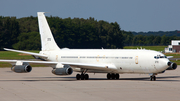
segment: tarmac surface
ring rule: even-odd
[[[90,79],[88,80],[76,80],[75,75],[78,73],[74,72],[71,76],[57,76],[51,73],[52,67],[43,67],[33,68],[32,72],[28,73],[15,73],[10,70],[10,68],[0,68],[0,101],[113,101],[117,100],[126,101],[180,101],[180,65],[176,70],[168,71],[162,74],[157,75],[157,81],[149,81],[149,75],[141,74],[121,74],[119,80],[106,80],[106,74],[95,74],[89,73]]]

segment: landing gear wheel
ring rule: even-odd
[[[156,81],[156,76],[150,76],[150,81]]]
[[[107,79],[119,79],[119,77],[120,77],[118,73],[114,74],[116,73],[108,73],[107,75]]]
[[[88,80],[89,79],[89,75],[87,74],[85,74],[84,77],[85,80]]]
[[[118,73],[116,73],[115,76],[116,79],[120,79],[118,78],[120,77]]]
[[[111,75],[113,80],[114,78],[115,80],[115,74],[113,73]]]
[[[76,77],[77,80],[80,80],[81,76],[80,74],[77,74]]]
[[[111,74],[109,72],[107,75],[107,79],[111,79]]]
[[[154,81],[156,81],[156,76],[154,76]]]
[[[81,80],[84,80],[85,78],[84,74],[81,74]]]
[[[150,76],[150,81],[152,81],[152,76]]]

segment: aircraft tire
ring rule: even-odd
[[[156,81],[156,76],[150,76],[150,81]]]
[[[84,80],[85,78],[84,74],[81,74],[81,80]]]
[[[154,76],[153,80],[156,81],[156,76]]]
[[[111,75],[112,79],[115,79],[115,74],[113,72]]]
[[[115,75],[116,80],[117,78],[118,80],[120,76],[117,72]]]
[[[80,74],[77,74],[76,77],[77,80],[80,80],[81,76]]]
[[[85,74],[84,77],[85,80],[88,80],[89,79],[89,75],[87,74]]]
[[[107,75],[107,79],[111,79],[111,74],[109,72]]]
[[[154,80],[153,79],[152,75],[151,77],[150,75],[150,81]]]

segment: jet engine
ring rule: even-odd
[[[52,70],[52,73],[56,75],[71,75],[73,73],[73,69],[69,66],[63,66],[63,68],[56,68]]]
[[[28,63],[23,63],[23,65],[15,65],[10,69],[13,71],[17,73],[26,73],[31,72],[32,68]]]
[[[170,66],[165,70],[175,70],[177,68],[177,64],[172,62],[168,62],[168,66]]]

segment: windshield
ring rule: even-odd
[[[163,58],[168,58],[165,56],[158,55],[153,57],[156,59]]]

